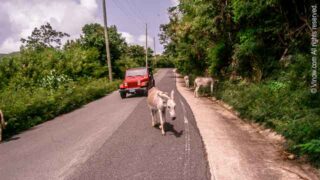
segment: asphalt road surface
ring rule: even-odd
[[[203,144],[192,113],[188,105],[176,90],[175,79],[172,69],[160,69],[156,76],[156,86],[161,90],[169,92],[174,89],[175,95],[177,119],[173,121],[167,117],[167,136],[162,136],[160,130],[151,126],[151,116],[147,106],[145,97],[131,96],[125,99],[121,99],[117,91],[101,99],[91,103],[77,110],[59,117],[35,127],[0,144],[0,179],[8,180],[15,179],[31,180],[36,179],[66,179],[70,180],[87,179],[138,179],[186,179],[195,180],[210,179],[210,174]]]

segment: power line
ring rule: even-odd
[[[133,27],[140,32],[142,31],[142,26],[140,30],[140,24],[141,26],[149,22],[146,22],[145,18],[142,17],[144,17],[140,12],[140,10],[132,0],[125,0],[125,2],[116,0],[111,0],[116,7],[128,18],[133,20],[134,21],[138,24],[139,24],[139,27],[135,26]],[[147,29],[146,31],[146,50],[147,48],[147,40],[148,42]],[[127,6],[128,5],[130,6]],[[133,8],[134,7],[136,8]],[[134,10],[135,9],[137,10]]]
[[[147,22],[145,18],[144,19],[145,15],[144,17],[140,12],[140,10],[132,0],[125,0],[127,3],[128,1],[129,7],[132,11],[133,12],[141,19],[145,22]],[[137,10],[134,10],[135,9]]]
[[[139,19],[138,21],[135,17],[134,19],[134,16],[129,15],[127,11],[123,8],[119,7],[122,5],[118,4],[119,1],[115,0],[117,1],[111,0],[116,7],[128,18],[134,21],[141,26],[141,30],[140,27],[138,30],[137,28],[139,27],[135,26],[133,27],[137,29],[135,30],[137,30],[142,32],[142,28],[144,25],[143,26],[144,22],[143,24]]]
[[[119,1],[115,0],[116,1],[112,0],[111,0],[115,5],[126,17],[131,19],[137,22],[137,23],[141,23],[144,24],[139,20],[134,17],[135,16],[130,15],[127,11],[127,9],[123,8],[122,5],[120,5]]]
[[[123,12],[127,17],[133,20],[142,25],[144,25],[145,21],[144,23],[140,18],[135,16],[134,13],[133,13],[127,8],[128,7],[124,5],[120,2],[122,1],[112,0],[119,10]]]
[[[146,16],[143,16],[140,12],[140,10],[138,6],[134,3],[136,1],[132,0],[124,0],[125,2],[121,1],[117,1],[125,7],[130,7],[127,9],[131,9],[131,13],[136,15],[136,16],[141,23],[141,19],[146,23],[150,25],[150,24],[144,17]],[[128,5],[130,6],[126,6],[126,4]],[[125,3],[126,1],[128,3]],[[124,4],[121,3],[123,2]],[[134,6],[135,8],[132,7]],[[146,38],[148,38],[147,36]],[[137,10],[134,10],[135,9]]]

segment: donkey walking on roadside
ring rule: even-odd
[[[195,97],[199,97],[199,91],[201,87],[210,87],[210,91],[212,95],[213,91],[213,89],[215,82],[219,81],[215,79],[214,79],[211,77],[197,77],[194,82],[194,86],[195,90],[194,91],[194,95]]]
[[[152,120],[152,126],[154,127],[156,124],[156,115],[158,111],[160,121],[160,125],[159,128],[161,129],[162,135],[165,135],[166,112],[168,110],[170,116],[172,120],[176,120],[176,114],[175,110],[176,104],[174,100],[174,92],[172,89],[170,96],[165,92],[161,91],[153,86],[148,92],[147,103],[151,112]]]
[[[4,117],[2,112],[0,109],[0,143],[2,140],[2,134],[3,128],[4,130],[7,124],[4,119]]]

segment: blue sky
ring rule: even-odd
[[[148,25],[148,39],[149,44],[153,46],[153,37],[157,38],[156,39],[156,46],[157,52],[164,50],[160,45],[158,40],[159,28],[160,24],[168,23],[167,9],[174,4],[174,1],[166,0],[107,0],[107,7],[109,24],[117,25],[119,31],[124,33],[131,42],[133,37],[133,42],[140,44],[144,44],[145,38],[144,34],[145,32],[145,23],[149,24]],[[129,33],[129,35],[125,33]]]
[[[57,30],[69,33],[71,39],[78,38],[81,32],[81,28],[88,23],[103,23],[102,8],[102,0],[14,0],[1,0],[0,7],[0,53],[7,53],[19,50],[20,44],[20,38],[25,38],[30,35],[34,27],[38,27],[44,23],[48,22]],[[158,53],[163,51],[163,47],[159,44],[158,37],[160,24],[167,23],[168,21],[167,9],[177,4],[177,0],[106,0],[107,4],[108,21],[108,25],[116,25],[129,44],[137,44],[144,45],[145,37],[145,23],[148,23],[148,40],[149,44],[153,49],[153,37],[156,37],[156,48]]]

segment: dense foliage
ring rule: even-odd
[[[8,127],[4,130],[4,136],[7,138],[21,131],[29,128],[44,121],[51,119],[59,114],[68,112],[104,95],[118,88],[119,80],[112,83],[106,78],[108,73],[105,61],[105,53],[104,28],[99,24],[87,24],[82,28],[83,33],[79,39],[68,41],[61,49],[61,41],[63,37],[68,36],[68,34],[54,30],[49,23],[38,28],[35,28],[31,35],[27,38],[21,40],[22,44],[21,51],[16,53],[0,57],[0,108],[3,112],[8,123]],[[125,69],[131,67],[144,66],[145,53],[143,47],[137,45],[129,46],[114,25],[108,28],[110,41],[110,48],[115,80],[121,78]],[[150,60],[152,51],[149,52]]]
[[[288,139],[290,149],[301,155],[306,154],[315,162],[320,163],[320,97],[319,93],[314,94],[310,93],[311,69],[310,41],[311,37],[311,6],[316,1],[278,0],[255,1],[237,0],[180,0],[180,4],[169,9],[170,22],[161,26],[162,31],[160,38],[165,47],[165,56],[171,58],[178,70],[184,74],[188,74],[193,77],[199,75],[220,77],[220,82],[215,95],[231,104],[240,111],[242,116],[260,122],[282,134]],[[319,69],[316,76],[320,77]]]

